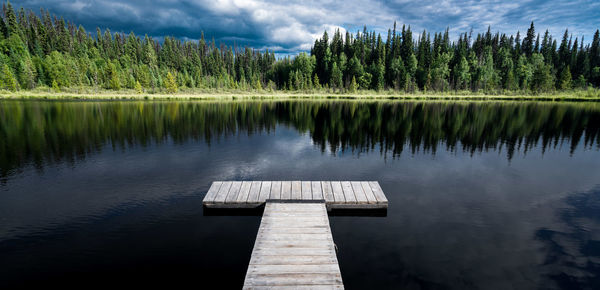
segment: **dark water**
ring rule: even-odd
[[[208,289],[241,287],[260,220],[259,216],[205,216],[202,207],[202,198],[212,180],[379,180],[391,204],[386,217],[334,216],[330,218],[345,286],[350,289],[600,289],[600,104],[460,102],[247,102],[225,103],[197,102],[86,102],[0,101],[0,288],[59,285],[65,288],[86,288],[92,286],[190,286]]]

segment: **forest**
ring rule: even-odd
[[[97,28],[95,33],[89,33],[84,28],[41,9],[39,14],[22,8],[16,11],[8,1],[3,7],[0,23],[0,89],[10,91],[41,89],[58,92],[75,88],[86,88],[94,90],[134,90],[139,93],[174,93],[180,90],[209,89],[256,91],[268,90],[311,91],[325,90],[336,93],[353,93],[358,90],[395,91],[399,93],[469,91],[490,94],[512,92],[531,94],[600,87],[600,35],[597,29],[591,42],[575,37],[566,30],[559,40],[547,32],[537,33],[533,22],[524,34],[509,35],[491,30],[475,35],[471,32],[462,33],[456,40],[450,40],[449,31],[431,33],[426,31],[414,34],[410,26],[394,24],[385,37],[366,28],[355,33],[335,31],[331,37],[325,31],[321,38],[316,40],[309,53],[277,58],[273,51],[217,44],[215,40],[207,41],[203,33],[199,41],[184,41],[171,37],[165,37],[159,41],[147,35],[141,37],[134,34],[113,33],[108,29]]]

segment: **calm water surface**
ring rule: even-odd
[[[206,216],[202,208],[203,197],[212,180],[379,180],[391,204],[386,217],[334,216],[330,218],[345,286],[350,289],[600,289],[600,104],[461,102],[339,102],[318,101],[258,102],[154,102],[0,101],[0,284],[8,288],[57,285],[68,288],[91,286],[180,286],[241,288],[261,217],[257,216]]]

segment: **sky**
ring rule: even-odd
[[[354,34],[365,25],[370,30],[380,31],[385,39],[388,30],[396,20],[400,28],[402,24],[410,25],[417,34],[425,29],[432,32],[441,32],[448,28],[453,41],[461,32],[485,32],[489,24],[494,32],[513,34],[520,30],[522,34],[529,28],[530,21],[535,21],[536,32],[543,33],[547,28],[552,35],[560,40],[566,27],[574,37],[584,36],[588,44],[596,30],[600,27],[600,1],[576,0],[555,0],[478,1],[422,0],[418,1],[396,0],[296,1],[248,0],[43,0],[12,0],[14,7],[30,8],[37,12],[42,8],[84,27],[88,32],[95,32],[96,27],[108,28],[113,32],[133,32],[138,35],[146,34],[158,39],[169,36],[192,40],[199,39],[203,31],[207,39],[214,38],[217,43],[233,44],[261,49],[269,49],[280,54],[295,54],[302,51],[309,51],[315,39],[321,37],[325,29],[330,33],[339,28],[343,33],[347,30]]]

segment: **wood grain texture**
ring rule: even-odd
[[[260,189],[261,191],[262,182],[260,181],[252,181],[252,183],[250,189],[249,196],[247,202],[247,203],[251,204],[255,203],[259,203]]]
[[[241,188],[242,182],[240,181],[233,181],[228,194],[224,202],[227,203],[232,203],[236,201]]]
[[[388,201],[379,184],[377,181],[370,181],[369,184],[378,202],[384,203],[387,204],[388,202]]]
[[[243,181],[239,192],[237,197],[236,202],[237,204],[241,203],[242,204],[246,203],[249,196],[250,189],[252,184],[252,182],[248,181]]]
[[[320,181],[312,181],[311,183],[312,195],[312,199],[315,200],[320,200],[324,199],[323,196],[323,192],[322,188],[321,183]]]
[[[260,192],[259,197],[259,202],[263,203],[264,202],[270,197],[270,194],[272,182],[270,181],[263,181],[262,183]]]
[[[345,200],[346,198],[346,203],[355,204],[357,203],[357,200],[355,196],[350,182],[348,181],[342,181],[341,184],[344,194]]]
[[[332,181],[331,184],[333,190],[334,198],[336,203],[345,203],[346,201],[342,187],[340,181]]]
[[[291,199],[292,185],[291,181],[282,181],[281,195],[281,199],[286,200],[287,200]]]
[[[327,181],[322,181],[321,184],[322,186],[323,196],[327,203],[332,203],[334,202],[334,198],[333,191],[331,186],[331,182]]]
[[[360,184],[362,187],[366,197],[367,197],[368,203],[373,204],[377,203],[377,200],[368,182],[360,182]]]
[[[273,181],[271,186],[271,190],[269,199],[274,199],[278,200],[281,199],[281,195],[282,183],[281,181]]]
[[[219,191],[216,196],[214,200],[214,203],[224,203],[231,187],[232,186],[232,182],[230,181],[226,181],[228,182],[223,182],[222,186],[220,187]]]
[[[292,188],[291,199],[297,199],[295,200],[302,199],[301,186],[301,181],[293,181],[291,182]]]
[[[354,192],[357,202],[357,203],[361,204],[368,203],[368,200],[360,183],[360,182],[353,181],[351,182],[350,182],[352,189]]]
[[[301,196],[303,200],[312,200],[312,191],[311,182],[309,181],[302,181],[301,184]]]
[[[211,186],[207,192],[204,199],[205,202],[213,202],[223,182],[219,181],[216,181],[212,183]]]

